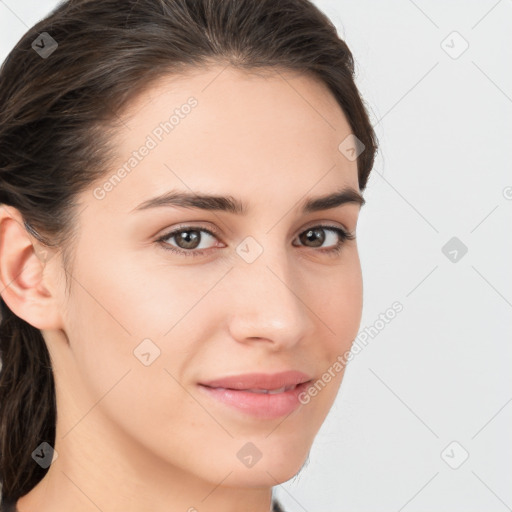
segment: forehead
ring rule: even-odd
[[[351,132],[349,123],[341,108],[325,84],[316,78],[296,72],[264,69],[247,72],[224,66],[213,66],[207,69],[195,69],[185,74],[162,77],[136,98],[121,115],[123,123],[112,140],[116,155],[111,174],[124,167],[123,178],[110,189],[107,199],[113,203],[117,201],[124,211],[129,211],[141,200],[168,189],[198,190],[244,198],[263,194],[268,200],[273,193],[301,197],[313,188],[312,195],[318,195],[347,184],[357,189],[357,162],[349,161],[337,147]]]
[[[339,105],[325,83],[317,76],[312,73],[280,68],[253,68],[245,70],[227,65],[213,64],[206,67],[194,67],[184,68],[172,74],[166,74],[154,81],[131,101],[122,113],[128,118],[140,112],[143,107],[149,107],[151,103],[161,106],[169,100],[180,100],[184,94],[196,95],[210,110],[217,106],[224,109],[230,106],[229,112],[235,110],[250,111],[252,107],[270,106],[282,105],[276,112],[290,107],[299,112],[307,107],[312,110],[311,114],[321,118],[334,129],[340,115],[344,117]]]

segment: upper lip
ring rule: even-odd
[[[305,373],[298,371],[291,370],[273,374],[257,373],[249,373],[224,377],[199,383],[209,387],[218,387],[241,390],[252,389],[273,390],[296,385],[310,381],[311,377]]]

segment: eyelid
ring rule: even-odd
[[[341,223],[335,221],[318,219],[307,224],[297,233],[299,234],[308,229],[315,227],[333,228],[337,228],[341,229],[347,233],[347,234],[352,232],[348,227]]]
[[[185,224],[180,224],[166,231],[161,235],[157,237],[156,241],[161,241],[165,239],[169,238],[178,233],[182,231],[192,230],[203,231],[208,233],[213,237],[217,238],[221,237],[221,233],[217,228],[207,227],[199,225],[188,224],[184,223]]]

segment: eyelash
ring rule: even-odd
[[[189,257],[201,256],[210,249],[197,250],[195,249],[186,250],[178,249],[164,241],[182,232],[191,231],[203,231],[216,238],[218,235],[214,232],[208,229],[202,227],[184,226],[169,232],[156,240],[164,250],[170,251],[176,254]],[[343,247],[346,241],[355,239],[355,236],[351,233],[337,226],[323,225],[317,225],[308,228],[300,234],[304,233],[306,231],[320,228],[321,229],[334,231],[340,238],[340,242],[330,249],[318,249],[322,253],[334,256],[338,255]]]

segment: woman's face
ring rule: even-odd
[[[45,333],[55,367],[59,415],[57,443],[78,444],[78,439],[92,439],[104,453],[125,453],[145,471],[164,468],[226,485],[273,486],[294,476],[304,464],[315,436],[335,399],[343,373],[334,363],[350,348],[359,328],[362,306],[362,280],[356,240],[344,240],[333,227],[355,233],[360,206],[355,200],[303,209],[311,200],[350,188],[359,191],[355,158],[347,158],[343,143],[351,132],[347,119],[325,85],[299,74],[269,72],[258,76],[218,66],[179,78],[164,78],[132,103],[115,138],[116,160],[104,178],[80,196],[79,221],[74,260],[70,270],[71,292],[61,308],[66,344]],[[273,374],[294,370],[313,384],[331,369],[316,395],[303,403],[292,392],[269,394],[246,391],[207,390],[202,384],[218,379],[252,373]],[[169,203],[147,204],[152,198],[170,193],[187,195],[188,207]],[[258,382],[258,378],[244,388],[279,388],[290,381]],[[198,200],[205,195],[230,198],[226,200]],[[156,241],[179,227],[182,233]],[[244,213],[230,205],[242,203]]]

